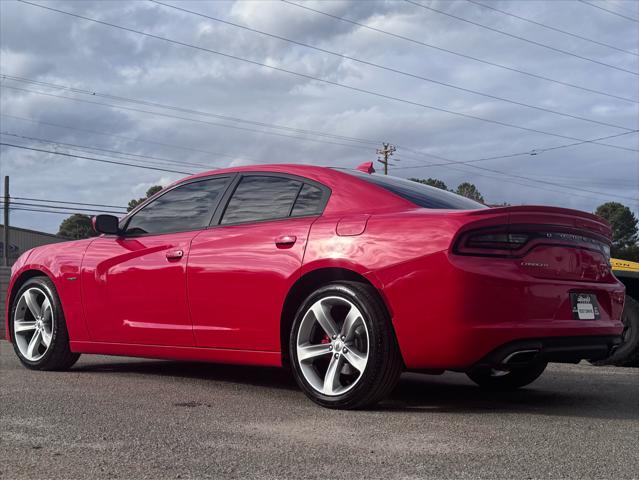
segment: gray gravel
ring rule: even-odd
[[[324,410],[307,400],[284,370],[94,356],[84,356],[70,372],[32,372],[21,367],[8,343],[0,341],[0,478],[139,478],[160,479],[191,478],[425,478],[639,478],[639,369],[599,368],[583,364],[576,366],[553,365],[534,385],[514,393],[493,394],[480,391],[459,373],[440,376],[404,375],[392,398],[372,411],[346,412]]]

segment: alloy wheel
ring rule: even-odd
[[[361,312],[353,303],[343,297],[332,296],[319,299],[306,311],[299,327],[296,344],[297,362],[306,381],[318,392],[327,396],[337,396],[348,392],[360,381],[367,365],[369,356],[369,336],[367,327]]]
[[[15,310],[13,322],[13,329],[16,344],[21,355],[27,360],[33,362],[40,360],[50,348],[55,321],[52,306],[48,296],[41,288],[33,287],[24,291],[19,299]]]

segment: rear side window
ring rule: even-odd
[[[288,217],[302,184],[300,181],[280,177],[251,175],[243,177],[229,201],[221,221],[222,224],[243,223]]]
[[[440,189],[409,180],[391,176],[385,176],[365,173],[353,170],[344,170],[342,171],[383,188],[407,200],[420,207],[435,209],[474,210],[478,209],[489,208],[484,205],[468,198]]]
[[[323,191],[318,187],[308,184],[304,184],[297,198],[292,212],[292,216],[297,216],[316,215],[321,213],[323,208]]]
[[[205,180],[188,183],[177,187],[165,193],[144,207],[133,215],[127,224],[125,233],[130,235],[155,234],[193,230],[208,227],[213,211],[225,189],[229,180],[228,176]]]

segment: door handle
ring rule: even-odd
[[[284,247],[291,246],[296,242],[297,238],[295,235],[283,235],[276,238],[275,241],[276,246],[280,247]]]
[[[183,250],[179,249],[177,250],[171,250],[166,252],[166,256],[167,260],[176,260],[181,259],[184,255],[184,254]]]

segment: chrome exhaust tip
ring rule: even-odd
[[[519,350],[511,353],[504,358],[501,363],[504,365],[522,364],[526,364],[530,363],[535,360],[540,350],[538,349],[529,349],[525,350]]]

